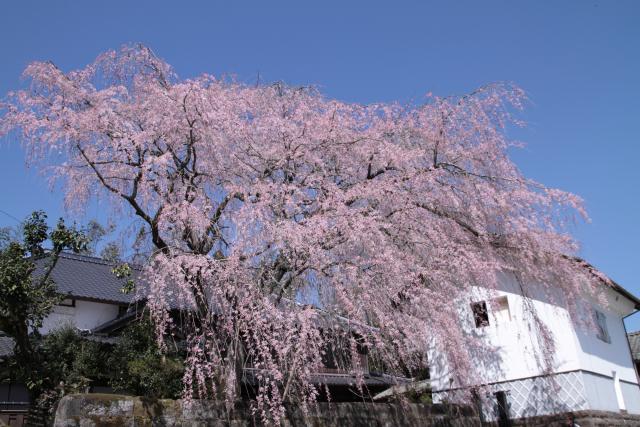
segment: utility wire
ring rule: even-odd
[[[2,213],[18,222],[19,223],[23,222],[17,218],[16,217],[1,209],[0,208],[0,213]]]

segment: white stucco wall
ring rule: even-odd
[[[607,327],[612,343],[607,343],[597,338],[596,333],[588,328],[580,327],[574,328],[574,337],[578,351],[580,368],[610,377],[616,372],[620,380],[634,383],[638,382],[628,345],[628,341],[622,318],[633,311],[633,304],[625,298],[613,291],[607,291],[607,297],[608,305],[598,304],[589,298],[589,302],[605,315]]]
[[[75,300],[75,307],[59,306],[54,307],[53,311],[44,321],[40,332],[44,334],[66,325],[70,325],[82,329],[91,329],[110,320],[114,319],[118,316],[119,306],[114,304],[101,303],[81,300]]]
[[[482,288],[474,288],[467,300],[460,303],[461,326],[467,334],[481,337],[486,344],[495,348],[489,355],[489,359],[477,357],[475,362],[480,374],[480,383],[484,384],[537,376],[544,373],[541,361],[540,343],[535,322],[530,309],[526,307],[527,302],[523,299],[516,283],[505,276],[502,282],[501,289],[489,291]],[[529,303],[556,338],[556,369],[564,371],[579,369],[579,358],[577,353],[570,320],[566,310],[538,299],[532,299]],[[490,314],[488,326],[476,328],[470,303],[480,301],[487,301],[500,297],[506,297],[509,305],[509,318],[499,317]],[[437,357],[430,357],[431,361],[440,360],[430,367],[433,390],[445,389],[449,383],[446,362]],[[487,307],[491,313],[493,309],[489,303]],[[432,353],[437,353],[437,347]]]
[[[614,381],[610,378],[602,376],[590,374],[585,374],[583,377],[589,409],[595,410],[612,411],[617,411],[620,409],[614,386]]]
[[[634,414],[640,414],[640,388],[635,384],[625,382],[621,382],[621,389],[625,404],[628,412]]]
[[[620,410],[614,389],[614,373],[623,384],[624,406],[635,411],[637,404],[630,404],[625,401],[631,398],[635,399],[640,390],[629,350],[622,317],[633,311],[633,303],[616,292],[607,289],[605,293],[606,305],[585,297],[584,301],[585,311],[593,307],[605,314],[607,327],[612,343],[600,341],[595,330],[587,326],[577,326],[565,308],[551,304],[542,294],[529,301],[524,299],[516,282],[504,275],[499,291],[490,291],[480,288],[474,289],[468,300],[460,303],[461,326],[468,334],[478,336],[486,343],[495,348],[488,359],[478,357],[476,364],[480,372],[477,384],[500,383],[523,380],[545,374],[539,358],[542,341],[537,339],[537,328],[534,319],[526,305],[534,308],[539,318],[551,332],[556,346],[553,371],[557,373],[579,371],[595,372],[598,377],[585,386],[589,388],[594,381],[607,390],[602,398],[593,393],[589,393],[588,404],[592,409]],[[506,296],[509,307],[509,316],[489,314],[489,326],[476,328],[470,303]],[[457,386],[451,383],[445,360],[437,354],[437,344],[430,353],[430,367],[433,391],[438,391]],[[488,309],[491,313],[495,308],[488,305]]]

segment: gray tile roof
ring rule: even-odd
[[[122,304],[129,304],[133,299],[133,294],[125,294],[120,291],[124,282],[116,277],[112,272],[114,265],[99,258],[69,253],[61,253],[57,263],[51,274],[52,278],[61,294],[67,294],[75,297]],[[43,270],[47,258],[36,262],[39,266],[35,274]],[[135,268],[132,273],[136,274]]]
[[[114,265],[99,258],[69,253],[61,253],[57,263],[51,274],[52,278],[61,294],[66,294],[74,297],[119,304],[130,304],[133,300],[133,294],[123,294],[120,290],[123,284],[112,272]],[[0,332],[0,358],[13,354],[14,340]],[[47,259],[36,261],[37,268],[34,275],[42,274]],[[134,277],[137,273],[137,269],[133,269]]]
[[[628,336],[630,346],[633,359],[637,361],[640,361],[640,331],[636,331],[638,332],[629,333]]]

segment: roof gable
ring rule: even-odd
[[[132,302],[134,296],[120,292],[124,282],[111,272],[115,264],[105,261],[99,258],[63,252],[59,257],[58,261],[50,275],[61,294],[68,295],[81,299],[86,299],[121,304],[128,304]],[[36,261],[36,274],[43,271],[47,258]],[[135,268],[132,274],[137,275]]]

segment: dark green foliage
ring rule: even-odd
[[[144,319],[131,325],[126,329],[113,349],[109,362],[112,370],[110,384],[114,389],[152,398],[178,398],[182,390],[183,363],[180,355],[175,352],[161,353],[156,343],[152,324],[148,319]]]
[[[182,390],[183,358],[177,352],[161,353],[155,341],[153,327],[149,320],[145,319],[133,323],[125,329],[119,342],[114,345],[83,337],[73,327],[64,327],[53,331],[42,337],[31,336],[31,345],[39,361],[38,378],[31,375],[24,366],[20,365],[15,357],[9,359],[2,367],[8,369],[13,380],[38,381],[31,387],[40,391],[34,398],[35,406],[51,416],[56,404],[63,394],[88,392],[92,386],[111,386],[116,392],[143,396],[151,398],[179,398]]]
[[[62,297],[56,293],[55,283],[50,279],[50,274],[57,262],[60,252],[64,250],[81,251],[86,247],[86,237],[74,228],[68,228],[61,218],[51,232],[46,222],[47,216],[43,211],[36,211],[21,224],[22,234],[21,241],[13,240],[0,249],[0,329],[15,341],[14,360],[33,397],[39,395],[43,389],[50,387],[44,374],[39,352],[34,349],[30,335],[31,330],[37,332],[43,320],[51,311],[53,307]],[[53,249],[46,251],[44,245],[48,241]],[[36,263],[40,263],[40,269],[36,275]]]
[[[44,249],[41,244],[46,241],[49,228],[46,222],[47,215],[42,211],[36,211],[31,214],[31,216],[26,219],[23,224],[23,244],[25,251],[30,253],[32,257],[41,257],[44,253]]]
[[[14,337],[18,334],[23,333],[31,327],[40,327],[43,320],[57,301],[55,297],[55,285],[49,280],[44,280],[36,284],[32,283],[31,273],[35,270],[35,265],[31,259],[27,258],[24,246],[16,242],[11,242],[8,247],[0,252],[0,329],[10,336]]]
[[[100,240],[103,230],[94,223],[90,228],[91,240],[74,228],[67,227],[61,218],[52,231],[47,225],[45,212],[37,211],[20,225],[20,233],[7,229],[0,230],[0,330],[15,341],[14,354],[0,366],[0,379],[25,383],[37,408],[50,415],[62,393],[84,392],[93,385],[110,386],[119,391],[155,398],[178,398],[182,389],[183,362],[176,353],[162,354],[156,344],[152,324],[147,320],[133,323],[124,331],[121,342],[115,345],[103,343],[80,336],[74,328],[62,328],[43,337],[36,332],[52,309],[64,297],[56,292],[56,285],[50,276],[62,251],[67,250],[86,254],[88,242]],[[131,268],[125,263],[114,269],[114,273],[127,282],[123,287],[130,291],[134,286],[131,276]],[[119,258],[117,245],[107,246],[112,262]],[[51,248],[45,250],[45,242]]]
[[[123,263],[116,266],[112,269],[112,273],[119,279],[125,280],[120,292],[127,294],[132,292],[135,288],[135,283],[133,279],[131,279],[132,274],[132,270],[128,263]]]
[[[40,348],[45,372],[48,377],[48,383],[69,393],[83,392],[92,385],[111,386],[115,391],[154,398],[178,398],[182,390],[183,361],[177,353],[161,354],[154,337],[153,327],[149,320],[145,319],[133,323],[126,328],[116,345],[93,341],[81,336],[72,328],[62,328],[53,332],[42,338]]]
[[[67,392],[84,392],[89,385],[104,384],[108,383],[109,366],[107,361],[110,353],[110,345],[88,340],[80,336],[73,327],[64,327],[50,333],[42,338],[39,350],[42,354],[43,370],[48,377],[48,383],[62,388]]]

